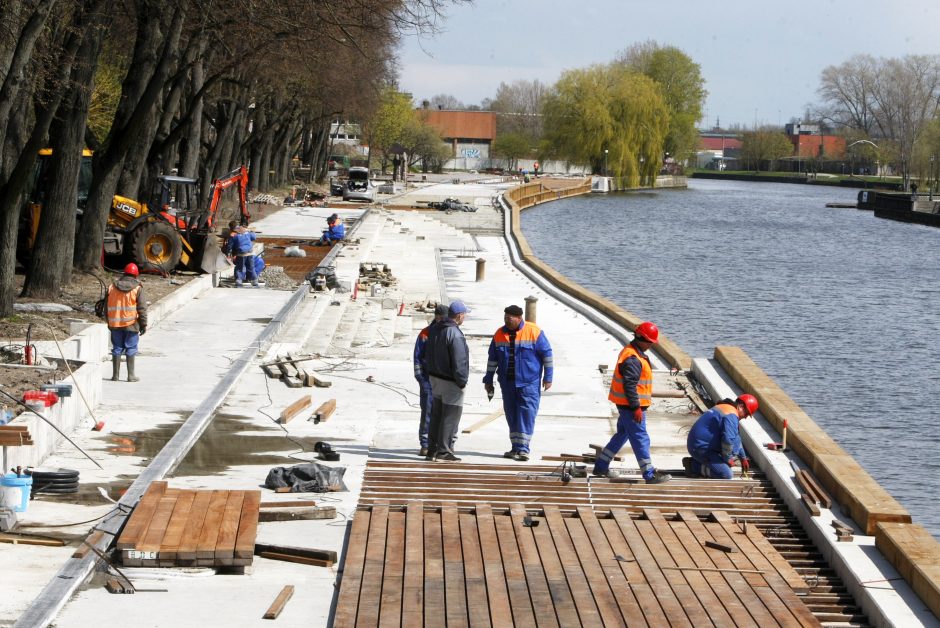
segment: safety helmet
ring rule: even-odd
[[[657,343],[659,334],[658,328],[654,323],[646,321],[640,324],[635,328],[635,335],[642,339],[646,340],[652,343]]]
[[[124,269],[124,274],[136,277],[139,275],[139,270],[137,265],[133,262],[127,264]]]
[[[758,409],[758,400],[753,396],[749,394],[741,394],[736,400],[737,403],[742,403],[746,407],[747,411],[747,416],[752,416]]]

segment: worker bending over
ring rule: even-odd
[[[644,322],[636,327],[633,341],[621,350],[614,371],[608,398],[618,409],[617,431],[597,457],[592,475],[604,477],[608,476],[610,462],[625,444],[629,440],[645,481],[651,484],[666,482],[672,479],[670,474],[657,472],[651,461],[650,441],[646,426],[645,410],[652,404],[653,373],[646,351],[658,341],[659,332],[657,326],[651,322]]]
[[[523,309],[517,305],[510,305],[504,309],[504,325],[496,330],[489,346],[487,370],[483,380],[486,392],[491,398],[494,391],[493,380],[495,375],[499,381],[505,414],[509,429],[511,448],[503,457],[525,462],[529,459],[530,445],[540,401],[541,389],[547,390],[551,387],[553,379],[553,355],[550,343],[542,330],[535,323],[523,321]]]
[[[128,263],[125,267],[123,275],[107,289],[107,305],[106,318],[112,346],[112,365],[113,369],[111,381],[119,381],[121,355],[125,355],[127,363],[127,381],[132,382],[140,381],[135,372],[135,357],[138,352],[139,337],[145,333],[147,326],[147,307],[142,288],[138,280],[139,270],[135,263]]]
[[[224,251],[226,255],[234,256],[235,262],[235,287],[241,287],[246,279],[255,287],[259,287],[253,250],[253,244],[256,238],[255,234],[240,225],[231,226],[231,232]]]
[[[687,449],[691,456],[682,459],[687,475],[716,479],[731,479],[733,475],[731,468],[735,462],[735,458],[740,459],[743,472],[749,471],[750,465],[741,441],[738,423],[758,410],[758,401],[753,395],[742,394],[734,401],[724,399],[699,417],[688,434]]]
[[[338,215],[334,213],[327,218],[328,229],[324,230],[320,240],[317,243],[321,245],[331,245],[342,240],[345,236],[345,227],[343,222],[338,219]]]

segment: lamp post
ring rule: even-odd
[[[604,169],[604,176],[606,177],[608,174],[608,157],[609,149],[604,148],[604,153],[605,158]]]
[[[933,188],[935,184],[934,169],[935,155],[930,155],[930,168],[928,186],[929,196],[929,200],[933,202]]]

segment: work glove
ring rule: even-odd
[[[727,461],[728,466],[730,467],[734,467],[736,463],[736,459],[732,457]]]
[[[139,331],[139,335],[142,336],[144,335],[146,331],[146,327],[141,327]]]
[[[633,416],[635,423],[639,424],[642,423],[644,416],[642,407],[639,407],[634,410]]]
[[[744,457],[742,458],[741,459],[741,465],[742,469],[745,473],[749,472],[750,466],[749,459],[745,457]]]

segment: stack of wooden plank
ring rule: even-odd
[[[152,483],[136,507],[117,542],[117,546],[125,566],[171,567],[176,566],[246,566],[252,563],[257,530],[261,491],[191,490],[169,488],[166,482],[158,481]]]
[[[329,387],[331,382],[318,378],[315,373],[306,370],[299,364],[314,358],[312,357],[297,357],[289,353],[286,357],[278,356],[276,360],[261,365],[262,369],[268,377],[281,380],[290,388],[307,387]]]
[[[34,445],[33,441],[27,426],[13,425],[8,425],[0,426],[0,446],[15,446]]]

